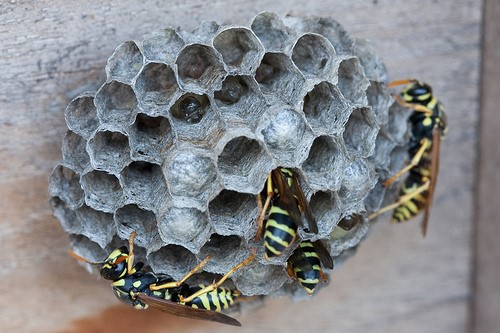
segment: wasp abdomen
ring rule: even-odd
[[[212,291],[195,298],[191,301],[184,304],[195,308],[203,309],[220,312],[221,310],[226,309],[234,303],[235,298],[241,294],[236,290],[231,290],[223,287],[219,287]],[[203,289],[206,286],[200,285],[195,287],[191,287],[188,292],[189,294],[193,294],[199,290]]]

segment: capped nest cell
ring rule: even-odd
[[[268,174],[277,167],[290,168],[297,174],[318,223],[318,234],[311,234],[299,228],[299,237],[313,240],[322,239],[336,261],[348,256],[368,232],[369,223],[366,217],[394,195],[394,190],[384,188],[379,181],[399,168],[406,158],[406,116],[386,91],[387,72],[367,41],[352,38],[337,22],[329,18],[280,17],[274,13],[264,12],[256,16],[249,26],[220,26],[210,21],[193,32],[166,29],[150,34],[142,42],[128,41],[119,46],[111,56],[106,67],[107,80],[97,91],[78,96],[66,108],[65,117],[69,129],[62,144],[63,160],[55,167],[50,177],[51,205],[64,230],[69,234],[74,250],[90,260],[102,260],[114,248],[125,245],[130,233],[136,230],[136,255],[154,271],[179,279],[209,254],[213,257],[197,277],[208,283],[247,257],[252,247],[258,249],[256,259],[228,279],[245,295],[306,294],[286,273],[286,263],[291,250],[269,261],[264,258],[262,241],[254,241],[258,211],[256,195],[262,191]]]

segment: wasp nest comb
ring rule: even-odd
[[[97,92],[78,96],[68,106],[65,113],[68,130],[62,145],[63,160],[55,168],[50,178],[51,205],[64,230],[69,234],[76,251],[92,260],[102,260],[114,248],[125,244],[131,232],[136,231],[137,255],[155,271],[179,279],[209,253],[213,257],[197,277],[210,283],[216,274],[222,274],[247,257],[252,246],[259,249],[256,260],[230,277],[233,283],[244,295],[262,295],[291,292],[297,289],[287,274],[285,264],[291,250],[272,260],[264,260],[262,243],[254,241],[258,211],[256,195],[262,191],[268,174],[279,166],[292,169],[300,176],[302,188],[316,217],[319,231],[312,235],[299,228],[299,236],[305,239],[323,239],[333,257],[340,257],[358,244],[368,229],[367,214],[378,209],[389,193],[378,182],[405,160],[406,119],[401,112],[388,110],[398,107],[385,89],[386,73],[384,66],[366,41],[351,38],[333,19],[285,17],[266,12],[255,17],[250,26],[220,26],[212,22],[203,24],[192,33],[170,29],[152,33],[141,42],[129,41],[119,46],[109,59],[106,68],[107,80]]]

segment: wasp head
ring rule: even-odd
[[[105,260],[101,263],[100,274],[104,279],[111,280],[116,280],[122,277],[127,274],[127,267],[129,255],[126,247],[122,247],[111,252]]]

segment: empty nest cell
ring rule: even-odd
[[[118,208],[122,206],[123,196],[123,191],[117,177],[104,171],[97,171],[95,170],[81,176],[81,180],[80,180],[82,188],[85,194],[85,201],[87,205],[97,210],[105,212],[112,213]]]
[[[96,130],[99,125],[99,120],[97,114],[97,110],[94,104],[94,94],[87,93],[73,99],[67,107],[65,111],[65,117],[68,128],[77,134],[87,139]]]
[[[341,133],[349,116],[350,112],[348,105],[339,90],[332,84],[326,81],[323,81],[315,86],[304,98],[303,109],[306,119],[314,131],[320,134],[336,134]]]
[[[193,44],[185,47],[180,53],[176,61],[179,78],[179,83],[184,90],[196,92],[204,92],[208,90],[216,90],[213,88],[220,88],[220,85],[226,73],[222,63],[215,53],[214,49],[208,46],[200,44]]]
[[[139,112],[134,123],[128,130],[130,145],[132,159],[157,163],[162,163],[164,154],[174,143],[174,135],[169,122],[167,118],[159,116],[157,117],[152,117]]]
[[[134,87],[136,91],[142,108],[152,114],[159,114],[164,112],[164,108],[171,103],[178,89],[178,87],[174,72],[168,65],[161,63],[148,63],[142,70],[136,80]]]
[[[307,78],[322,78],[329,77],[329,73],[334,72],[332,68],[335,51],[329,41],[323,36],[315,34],[303,34],[297,41],[293,49],[292,58],[294,63],[302,72]]]
[[[175,30],[170,28],[167,28],[147,35],[142,44],[145,58],[150,61],[155,62],[162,62],[168,64],[173,64],[180,50],[184,47],[185,43]]]
[[[361,107],[363,108],[357,108],[352,112],[346,125],[345,126],[345,130],[343,136],[346,147],[349,153],[356,156],[368,157],[373,154],[375,146],[375,141],[380,127],[376,123],[373,115],[373,111],[369,108]]]
[[[98,170],[104,170],[113,173],[119,173],[130,161],[130,150],[128,138],[127,136],[119,132],[104,130],[96,133],[93,138],[88,141],[87,148],[92,166]]]
[[[239,27],[241,28],[230,28],[221,32],[214,38],[213,42],[215,49],[221,53],[224,62],[228,67],[231,72],[238,71],[239,74],[249,74],[255,70],[258,65],[263,49],[262,45],[252,31],[246,28]]]
[[[90,160],[86,150],[86,146],[87,142],[84,138],[68,130],[63,140],[62,150],[63,162],[77,172],[82,173],[90,164]]]
[[[127,41],[118,47],[108,61],[106,68],[107,75],[109,80],[114,80],[126,83],[130,83],[143,66],[143,56],[137,45],[134,41]]]
[[[97,108],[97,114],[102,124],[112,124],[116,126],[124,127],[130,125],[134,120],[137,110],[137,100],[133,90],[129,85],[115,81],[111,81],[103,85],[96,94],[94,101]]]

